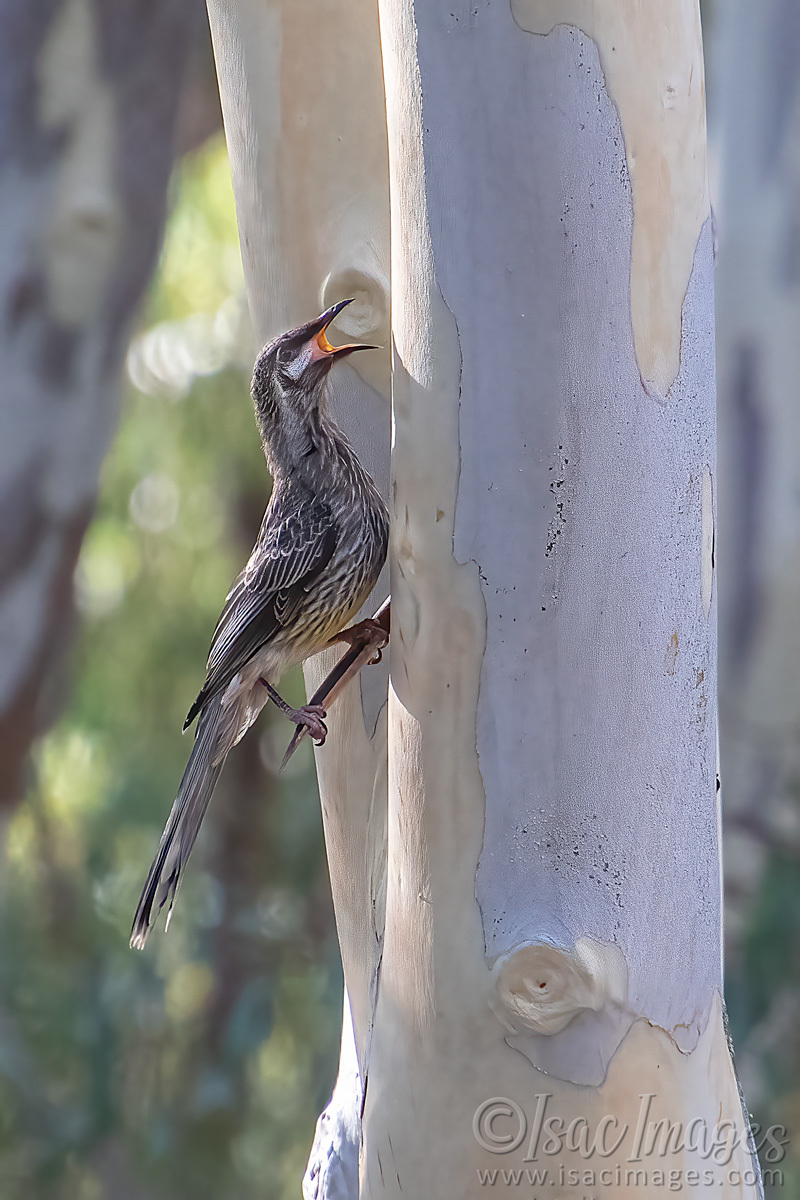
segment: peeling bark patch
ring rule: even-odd
[[[672,633],[667,651],[665,657],[664,670],[669,675],[674,675],[677,659],[679,647],[679,636],[677,630]]]
[[[606,86],[619,111],[633,196],[634,219],[631,266],[631,309],[638,364],[648,391],[663,400],[680,369],[681,308],[691,274],[696,242],[709,210],[705,144],[705,99],[700,18],[696,0],[673,0],[669,18],[665,20],[660,5],[644,6],[640,0],[618,0],[614,4],[599,5],[593,0],[563,0],[558,7],[559,24],[575,26],[597,45]],[[548,36],[556,26],[552,0],[510,0],[512,16],[519,27],[529,33]]]

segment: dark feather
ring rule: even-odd
[[[193,846],[201,823],[224,762],[225,753],[219,754],[220,715],[218,702],[205,708],[199,721],[194,745],[135,914],[131,936],[131,947],[143,949],[150,928],[164,904],[168,901],[171,910],[180,880],[181,873]]]
[[[329,506],[305,493],[299,496],[290,492],[283,495],[278,506],[268,508],[250,560],[235,582],[228,596],[214,634],[208,660],[206,680],[185,721],[184,730],[213,697],[223,692],[235,675],[268,643],[278,630],[289,625],[308,588],[330,562],[336,546],[336,531]]]

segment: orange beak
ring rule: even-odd
[[[332,361],[334,357],[343,357],[358,350],[379,348],[372,345],[356,343],[335,347],[330,343],[326,335],[327,328],[339,313],[348,305],[353,302],[353,298],[340,302],[330,308],[323,313],[315,324],[319,326],[319,330],[311,341],[311,361],[315,362],[325,359]]]

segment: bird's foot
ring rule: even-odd
[[[369,665],[374,665],[380,662],[382,658],[382,650],[388,642],[389,635],[384,625],[379,621],[373,618],[367,618],[344,630],[330,639],[331,644],[342,641],[352,647],[357,646],[361,649],[373,648],[373,654],[369,661]]]
[[[283,713],[300,728],[308,732],[317,745],[322,746],[326,739],[328,731],[323,719],[327,716],[327,712],[323,704],[314,701],[297,709],[291,707],[268,681],[262,677],[260,681],[272,700]]]
[[[379,661],[381,648],[388,642],[390,621],[390,599],[387,599],[373,618],[364,621],[343,631],[331,640],[331,644],[341,640],[351,645],[350,649],[343,655],[312,696],[308,707],[321,706],[328,709],[352,679],[357,676],[362,666],[371,661]],[[283,760],[280,770],[284,768],[307,731],[307,726],[298,724]],[[263,679],[274,700],[276,694]],[[373,658],[377,650],[379,659]]]
[[[323,706],[318,704],[309,704],[297,709],[291,709],[286,712],[287,717],[297,725],[306,728],[317,746],[322,746],[325,742],[328,731],[324,721],[327,714]]]

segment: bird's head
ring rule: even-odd
[[[334,362],[356,351],[375,347],[358,343],[334,347],[326,336],[327,329],[336,317],[353,299],[346,299],[332,306],[308,324],[285,333],[266,345],[258,356],[254,369],[251,390],[259,422],[266,437],[270,437],[276,426],[302,426],[318,412],[324,396],[327,378]]]

